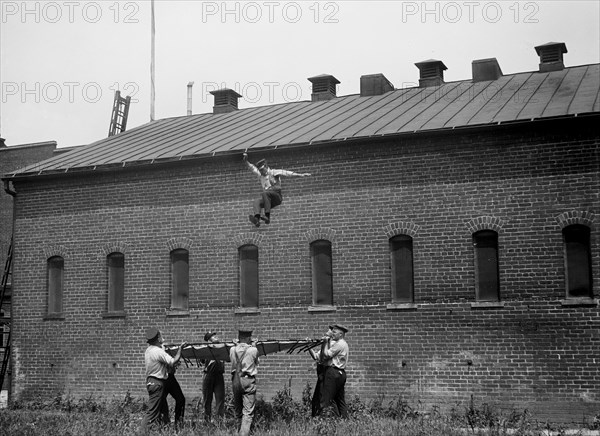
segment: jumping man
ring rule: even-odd
[[[260,227],[260,221],[263,220],[266,224],[270,224],[270,215],[271,209],[281,204],[283,200],[281,188],[280,176],[297,176],[301,177],[310,176],[310,173],[294,173],[296,172],[280,169],[270,169],[265,159],[261,160],[255,165],[247,160],[247,153],[243,153],[243,159],[251,171],[259,177],[263,191],[260,197],[253,202],[253,215],[249,215],[249,219],[256,227]],[[260,213],[264,208],[264,218]]]

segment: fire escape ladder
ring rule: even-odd
[[[0,342],[0,347],[3,351],[2,362],[0,369],[0,389],[2,389],[4,381],[8,368],[10,357],[10,347],[11,343],[10,340],[11,335],[10,330],[10,317],[0,318],[0,327],[2,328],[2,332],[5,333],[8,326],[8,334],[6,338],[6,345]],[[13,254],[13,239],[11,238],[1,283],[0,306],[0,314],[1,312],[2,306],[6,296],[6,291],[8,287],[9,278],[12,274],[11,270]],[[0,338],[4,339],[4,333]]]

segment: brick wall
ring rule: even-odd
[[[56,141],[7,147],[0,147],[0,177],[12,171],[23,167],[52,157],[53,153],[56,148]],[[12,197],[4,191],[4,186],[0,195],[0,265],[4,268],[12,231],[13,209],[13,205]]]
[[[284,178],[284,204],[273,211],[273,223],[256,229],[247,221],[251,201],[259,192],[258,180],[245,168],[240,157],[210,157],[178,164],[17,182],[16,267],[14,281],[14,392],[16,396],[51,395],[60,389],[76,395],[123,396],[126,391],[144,397],[144,331],[150,324],[161,328],[167,341],[200,341],[206,329],[219,331],[223,339],[233,339],[239,326],[252,326],[258,339],[320,337],[332,320],[348,325],[350,350],[347,396],[401,398],[444,408],[473,399],[508,408],[528,408],[540,417],[566,421],[596,414],[600,403],[600,373],[598,369],[599,311],[598,306],[562,306],[565,295],[563,245],[559,219],[566,212],[599,214],[600,209],[599,138],[592,125],[596,120],[577,119],[434,135],[409,135],[385,142],[358,142],[274,151],[249,157],[253,161],[267,156],[272,167],[313,173],[311,178]],[[474,309],[474,285],[472,232],[483,221],[498,229],[502,308]],[[399,228],[410,229],[414,246],[414,281],[416,310],[390,310],[389,233]],[[285,385],[290,385],[297,400],[307,382],[314,386],[315,372],[309,355],[274,354],[262,358],[258,388],[267,401]],[[331,236],[335,312],[309,312],[312,301],[309,241],[320,233]],[[190,316],[166,316],[170,301],[169,251],[174,237],[190,241]],[[259,246],[260,314],[235,314],[239,302],[237,246],[249,238]],[[126,281],[125,318],[101,318],[106,308],[106,246],[120,246],[125,254]],[[65,258],[64,320],[45,320],[47,254],[57,252]],[[200,395],[201,369],[184,367],[177,375],[188,398]],[[597,297],[600,277],[599,236],[591,214],[594,293]]]

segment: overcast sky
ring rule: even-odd
[[[560,1],[310,1],[155,1],[155,119],[187,115],[187,83],[193,82],[193,114],[212,112],[213,98],[208,92],[227,86],[245,96],[239,102],[240,109],[310,99],[310,77],[324,73],[333,75],[339,80],[338,95],[358,94],[361,74],[383,73],[397,89],[416,85],[419,77],[415,62],[434,58],[445,62],[445,81],[470,80],[472,60],[496,57],[504,74],[538,70],[539,59],[533,47],[550,41],[566,43],[565,66],[600,63],[600,1]],[[62,147],[85,144],[107,137],[115,90],[132,97],[127,129],[150,122],[151,1],[0,1],[0,79],[1,87],[0,134],[9,146],[54,140]]]

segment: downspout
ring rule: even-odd
[[[5,192],[14,197],[16,197],[17,192],[10,188],[10,180],[3,180],[4,184],[4,188]]]

